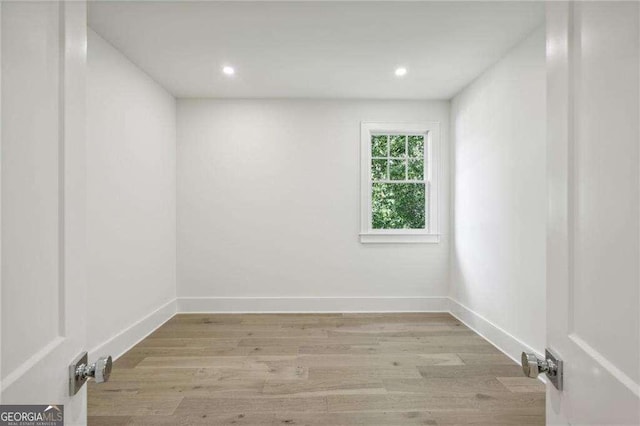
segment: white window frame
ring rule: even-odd
[[[360,243],[439,243],[440,237],[438,230],[438,193],[440,129],[440,122],[405,123],[361,122],[361,220]],[[424,230],[404,229],[372,229],[371,194],[372,190],[371,167],[371,136],[377,134],[402,134],[406,135],[417,134],[425,135],[425,148],[424,159],[427,173],[425,177],[426,185],[425,191],[426,195],[425,217],[427,222]]]

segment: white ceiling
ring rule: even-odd
[[[449,99],[544,21],[543,2],[335,2],[279,2],[93,1],[89,7],[89,25],[177,97],[215,97],[256,98],[260,97],[434,99]],[[237,75],[230,77],[221,74],[223,65],[234,65]],[[405,65],[409,73],[401,79],[394,76],[394,68]]]

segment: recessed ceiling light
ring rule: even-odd
[[[396,76],[401,77],[407,74],[407,69],[403,67],[398,67],[400,68],[396,68],[395,73]]]
[[[225,66],[222,68],[222,72],[226,75],[228,75],[230,76],[235,74],[235,70],[233,67],[229,66]]]

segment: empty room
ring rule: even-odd
[[[640,1],[117,1],[0,1],[0,426],[358,425],[640,425]]]

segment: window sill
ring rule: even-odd
[[[360,236],[360,242],[365,244],[374,243],[440,243],[440,234],[414,234],[400,233],[396,234],[392,233],[362,233]]]

